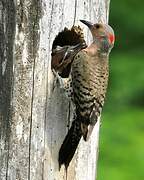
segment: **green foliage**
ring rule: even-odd
[[[115,0],[111,2],[110,23],[114,29],[116,33],[116,42],[115,47],[112,51],[110,59],[110,78],[108,90],[107,98],[102,116],[102,122],[100,138],[100,148],[98,170],[98,180],[131,180],[144,179],[143,167],[144,167],[144,106],[144,51],[143,53],[144,45],[143,41],[144,39],[144,25],[143,21],[144,15],[143,10],[144,0],[139,3],[136,1],[125,0],[119,1]]]
[[[138,54],[134,53],[130,54],[124,54],[118,53],[116,54],[111,56],[110,59],[110,78],[108,90],[107,99],[107,103],[109,103],[110,104],[104,108],[114,109],[113,108],[114,105],[116,109],[122,108],[126,108],[130,106],[137,106],[139,107],[144,105],[144,59],[144,54]]]
[[[143,171],[144,163],[143,157],[144,153],[143,136],[144,138],[144,124],[143,122],[144,112],[140,110],[129,108],[131,109],[124,110],[120,112],[111,113],[105,112],[103,119],[103,125],[101,131],[101,137],[99,165],[99,178],[97,179],[104,180],[102,179],[111,180],[130,180],[143,179],[144,177]]]
[[[118,52],[123,51],[139,50],[143,50],[144,49],[144,45],[143,41],[144,37],[144,22],[143,24],[144,14],[143,8],[144,6],[144,1],[140,0],[137,1],[133,0],[120,0],[122,1],[115,0],[111,0],[110,13],[110,23],[115,30],[116,38],[117,42],[116,43],[116,49]]]
[[[143,166],[144,168],[144,158],[143,160],[144,152],[144,145],[143,141],[144,133],[144,69],[144,55],[140,54],[124,54],[118,53],[111,56],[110,80],[109,85],[106,104],[105,103],[104,111],[102,114],[102,123],[100,139],[100,149],[98,171],[98,180],[129,180],[144,179]]]

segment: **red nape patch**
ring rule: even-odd
[[[109,37],[110,43],[114,43],[115,39],[115,36],[112,34],[110,34]]]

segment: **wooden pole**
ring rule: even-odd
[[[108,22],[109,0],[73,0],[69,1],[61,0],[11,0],[0,0],[0,180],[66,180],[66,174],[63,166],[59,172],[58,163],[58,153],[67,131],[68,116],[69,108],[69,103],[64,94],[62,89],[58,86],[53,89],[53,84],[54,78],[52,73],[50,64],[51,58],[51,49],[53,41],[56,35],[66,26],[70,29],[73,24],[78,25],[86,29],[79,21],[79,19],[89,20],[93,22],[99,21],[104,22]],[[78,149],[68,169],[67,180],[94,180],[96,177],[96,163],[98,156],[98,152],[99,130],[100,120],[99,120],[89,141],[85,142],[81,139]],[[89,41],[89,33],[85,31],[87,41]]]

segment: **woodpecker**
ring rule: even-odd
[[[94,24],[85,20],[79,20],[83,23],[90,29],[93,39],[92,43],[87,47],[78,52],[75,57],[71,65],[71,71],[72,87],[73,91],[74,101],[76,112],[76,116],[69,131],[68,132],[60,149],[59,154],[59,165],[64,164],[66,168],[67,168],[76,150],[80,140],[82,136],[85,141],[88,140],[97,121],[97,120],[101,113],[104,102],[107,87],[108,83],[109,69],[109,54],[114,45],[115,38],[113,29],[107,24],[98,23]]]

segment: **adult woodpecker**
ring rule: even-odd
[[[114,44],[115,37],[113,29],[107,24],[103,24],[99,23],[94,24],[90,22],[83,20],[79,20],[83,23],[88,26],[91,32],[93,37],[93,41],[87,48],[83,49],[75,56],[71,66],[71,70],[72,86],[74,98],[74,102],[76,110],[76,117],[72,124],[72,125],[66,136],[62,145],[59,152],[59,165],[64,164],[66,168],[67,168],[75,152],[81,138],[82,136],[86,142],[90,136],[99,116],[100,116],[101,112],[104,102],[106,91],[108,83],[109,69],[109,54]]]

